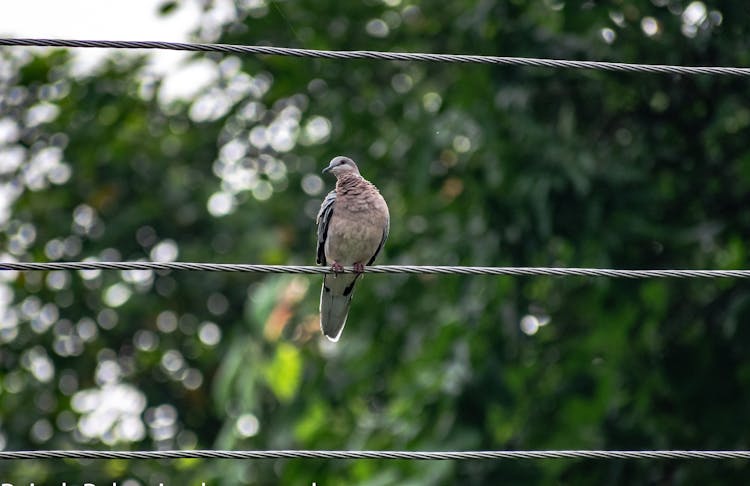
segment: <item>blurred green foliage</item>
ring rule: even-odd
[[[146,59],[115,53],[94,73],[73,75],[70,53],[0,49],[0,249],[3,260],[160,260],[308,264],[314,260],[314,216],[331,180],[320,179],[319,171],[334,155],[349,154],[383,193],[391,208],[392,230],[381,263],[644,268],[747,268],[750,95],[745,78],[675,76],[464,65],[197,55],[190,58],[214,77],[188,98],[168,97],[167,82],[147,73]],[[0,443],[3,449],[161,449],[165,448],[451,450],[500,449],[748,449],[750,394],[750,286],[742,281],[630,281],[605,279],[371,275],[360,284],[342,341],[331,345],[317,330],[318,277],[154,272],[3,272],[0,286]],[[313,48],[440,52],[701,65],[750,65],[744,2],[703,3],[674,0],[595,2],[283,1],[239,1],[232,20],[218,25],[210,1],[198,35],[201,40]],[[736,484],[750,472],[744,461],[470,461],[456,462],[279,460],[247,461],[19,461],[0,464],[0,480],[45,483],[55,480],[187,484],[197,479],[213,484],[488,484],[503,481],[548,484]],[[177,1],[159,7],[165,16],[181,7]]]

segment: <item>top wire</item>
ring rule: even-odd
[[[147,41],[64,40],[58,39],[0,38],[0,46],[53,47],[135,49],[156,49],[190,51],[301,57],[331,59],[373,59],[377,60],[488,64],[576,69],[586,69],[625,72],[638,72],[680,75],[719,75],[750,76],[750,68],[733,67],[690,66],[622,63],[495,56],[389,52],[375,51],[344,51],[318,50],[265,46]]]

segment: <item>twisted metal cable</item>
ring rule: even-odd
[[[0,460],[37,459],[176,459],[193,458],[216,459],[382,459],[395,460],[466,460],[509,459],[662,459],[670,460],[683,459],[750,459],[750,451],[736,450],[645,450],[641,451],[577,450],[499,451],[381,451],[285,450],[250,451],[210,450],[127,451],[69,450],[38,450],[36,451],[0,451]]]
[[[406,265],[377,265],[364,268],[365,273],[382,274],[438,274],[524,276],[570,276],[624,278],[750,278],[750,270],[694,270],[676,269],[654,270],[632,270],[584,268],[538,267],[493,267],[471,266],[428,266]],[[225,272],[314,274],[330,274],[334,271],[328,266],[267,265],[184,262],[155,262],[139,261],[117,262],[79,261],[75,262],[0,262],[0,271],[103,270],[151,270],[166,271],[171,270]],[[344,273],[354,273],[353,267],[344,267]]]
[[[367,50],[347,51],[318,50],[265,46],[147,41],[66,40],[60,39],[0,38],[0,46],[23,46],[130,49],[163,49],[170,50],[284,56],[332,59],[375,59],[379,60],[487,64],[600,70],[626,72],[639,72],[696,75],[721,75],[750,76],[750,68],[734,67],[688,66],[605,62],[495,56],[371,51]]]

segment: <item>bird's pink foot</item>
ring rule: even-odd
[[[364,264],[360,262],[361,263],[354,263],[353,266],[354,272],[359,273],[364,273],[365,264],[364,266]]]
[[[344,271],[344,267],[339,263],[338,262],[334,262],[331,266],[332,270],[336,273],[341,273]]]

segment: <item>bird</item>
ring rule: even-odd
[[[334,273],[324,275],[320,299],[320,320],[322,333],[333,342],[338,342],[346,322],[355,283],[364,271],[365,265],[371,265],[382,249],[388,237],[390,226],[390,217],[387,203],[374,185],[362,177],[355,162],[350,157],[336,156],[322,172],[333,174],[337,179],[335,189],[329,192],[323,201],[317,216],[317,251],[316,262],[321,265],[330,265]],[[353,266],[355,274],[342,274],[344,266]]]

